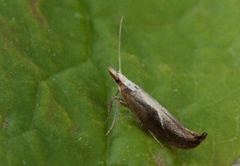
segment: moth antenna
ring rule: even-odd
[[[121,34],[122,24],[123,16],[122,16],[120,21],[119,34],[119,40],[118,47],[119,61],[119,73],[121,73],[121,59],[120,52],[121,38]]]
[[[100,41],[99,35],[98,37],[97,35],[99,43],[99,44],[102,49],[109,60],[111,64],[115,71],[116,71],[116,69],[114,65],[106,51],[103,47]]]

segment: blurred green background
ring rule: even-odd
[[[240,117],[240,76],[240,1],[234,0],[225,1],[213,0],[170,0],[144,1],[130,0],[126,1],[70,0],[0,0],[0,7],[0,155],[0,166],[9,166],[30,165],[35,166],[88,165],[122,165],[126,166],[153,165],[231,165],[240,155],[240,141],[239,137]],[[99,45],[98,38],[114,63],[118,68],[118,53],[117,48],[120,17],[124,16],[122,32],[122,72],[132,81],[141,87],[160,103],[189,129],[200,133],[204,132],[208,133],[207,139],[198,147],[192,150],[180,150],[161,140],[164,147],[160,147],[146,130],[127,108],[120,106],[118,118],[113,130],[107,137],[102,136],[108,131],[114,116],[105,125],[108,109],[106,104],[117,91],[117,87],[108,73],[107,69],[111,64]]]

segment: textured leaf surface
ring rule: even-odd
[[[0,5],[0,105],[0,165],[126,165],[231,165],[240,155],[240,140],[239,136],[240,118],[240,97],[239,93],[240,77],[240,3],[236,1],[199,1],[195,0],[189,1],[152,1],[144,2],[134,0],[126,1],[109,1],[43,0],[13,1],[1,0]],[[108,131],[114,116],[104,125],[108,110],[106,103],[110,102],[110,97],[116,93],[117,88],[107,71],[107,67],[112,66],[99,45],[97,35],[116,67],[118,63],[117,51],[119,20],[124,15],[121,52],[122,56],[122,71],[129,79],[137,84],[157,100],[188,128],[194,131],[209,133],[207,138],[198,148],[191,150],[181,150],[174,147],[161,140],[165,147],[160,147],[136,118],[132,115],[131,111],[121,106],[117,121],[112,132],[106,137],[102,136]]]

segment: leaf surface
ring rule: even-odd
[[[42,1],[31,0],[27,1],[4,1],[0,2],[0,98],[0,165],[132,165],[231,165],[240,155],[239,123],[240,83],[240,30],[240,4],[236,1],[185,1],[158,1],[140,2],[135,0],[125,1],[78,1],[74,0]],[[120,106],[118,119],[113,129],[109,135],[104,137],[112,122],[114,114],[114,110],[108,123],[103,124],[107,117],[108,108],[106,104],[110,102],[111,96],[115,95],[117,88],[107,70],[111,64],[99,44],[99,40],[115,65],[118,69],[118,30],[121,16],[124,16],[122,32],[121,54],[122,58],[122,72],[129,79],[141,87],[153,97],[190,130],[209,133],[206,139],[198,148],[191,150],[184,150],[178,149],[161,140],[163,147],[159,146],[147,131],[127,108]]]

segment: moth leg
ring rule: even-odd
[[[162,147],[163,147],[163,146],[155,136],[149,129],[149,133],[150,132],[152,136],[158,144]]]
[[[119,89],[113,97],[112,95],[112,98],[116,96],[118,96],[119,92]],[[104,105],[110,105],[111,106],[113,102],[113,99],[111,99],[111,102],[107,104]]]
[[[116,100],[120,101],[120,104],[128,108],[129,108],[125,101],[121,98],[117,96],[119,92],[119,89],[116,94],[114,95],[116,96],[112,96],[111,101],[109,104],[110,106],[108,113],[108,115],[106,121],[105,120],[104,125],[108,120],[110,116],[113,104],[113,101]]]
[[[105,135],[105,136],[109,134],[112,129],[114,125],[116,120],[117,120],[117,116],[119,107],[119,103],[120,104],[128,108],[129,108],[127,104],[124,99],[121,98],[117,96],[119,92],[119,89],[116,94],[114,95],[116,96],[112,96],[110,104],[109,104],[110,106],[107,119],[106,120],[104,123],[105,124],[108,120],[110,116],[113,104],[114,99],[115,100],[118,100],[115,114],[114,120],[110,128],[106,134]]]
[[[124,100],[121,99],[120,102],[120,104],[127,108],[129,108],[129,107]]]
[[[115,123],[115,122],[117,119],[118,110],[119,106],[120,100],[118,100],[115,114],[114,120],[110,128],[106,134],[103,136],[107,136],[109,134],[113,127]],[[115,97],[114,95],[113,97]]]
[[[116,96],[112,96],[111,101],[109,104],[110,106],[108,113],[108,115],[106,121],[105,120],[104,125],[108,120],[110,116],[111,112],[114,99],[116,98],[119,92],[119,89],[116,94],[114,95]]]

